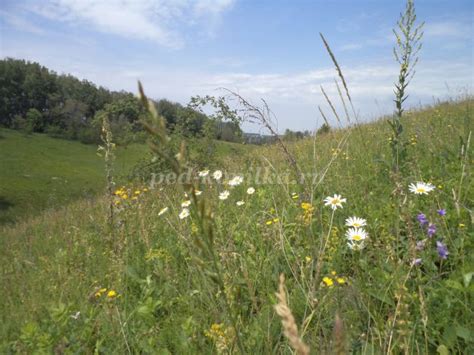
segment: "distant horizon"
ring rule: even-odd
[[[111,90],[137,93],[136,80],[141,80],[148,95],[157,99],[163,98],[186,105],[192,95],[219,95],[217,88],[226,87],[235,91],[257,104],[262,97],[266,100],[278,119],[278,132],[283,133],[287,128],[294,131],[315,130],[324,122],[316,107],[321,104],[333,126],[337,124],[329,115],[330,110],[320,91],[320,84],[336,102],[338,93],[333,82],[337,75],[319,37],[319,31],[325,35],[342,68],[362,122],[393,113],[393,85],[399,71],[391,53],[395,38],[391,32],[406,1],[358,1],[338,0],[329,4],[321,1],[296,1],[289,4],[283,1],[267,1],[251,2],[243,0],[189,1],[176,2],[167,0],[105,1],[48,0],[40,3],[30,0],[6,0],[0,10],[1,41],[0,58],[10,57],[36,62],[60,74],[70,74]],[[423,106],[472,92],[474,82],[472,24],[473,5],[471,1],[415,0],[419,21],[425,21],[425,35],[416,74],[408,90],[407,108]],[[258,131],[256,127],[245,123],[241,129],[250,133]]]

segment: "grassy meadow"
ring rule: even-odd
[[[104,190],[105,186],[103,159],[97,155],[97,146],[61,139],[55,139],[43,134],[25,134],[17,131],[6,129],[0,129],[0,146],[1,162],[0,179],[2,183],[0,187],[0,224],[14,221],[23,217],[41,213],[45,209],[55,207],[78,198],[91,197]],[[118,181],[125,179],[130,170],[148,151],[146,145],[132,144],[124,148],[120,148],[117,152],[116,168]]]
[[[382,354],[465,354],[474,353],[474,255],[472,155],[472,98],[405,113],[402,120],[407,148],[402,169],[394,176],[390,143],[391,132],[386,120],[332,131],[286,145],[306,178],[305,183],[296,182],[295,171],[277,144],[253,148],[227,144],[217,159],[193,168],[193,183],[155,185],[121,180],[113,196],[102,195],[61,205],[86,189],[96,192],[105,188],[104,166],[94,147],[55,140],[39,135],[26,137],[2,129],[2,180],[8,183],[0,195],[23,211],[31,201],[32,207],[59,206],[1,228],[0,253],[2,291],[0,336],[2,353],[91,353],[208,354],[219,353]],[[131,163],[148,154],[142,145],[117,151],[116,174],[120,176]],[[348,239],[346,219],[355,216],[366,220],[366,236],[359,230]],[[421,181],[435,188],[425,194],[412,193],[408,186]],[[340,205],[325,205],[325,198],[340,195]],[[49,204],[50,191],[58,194]],[[28,140],[36,141],[26,149]]]
[[[28,216],[37,215],[47,209],[63,205],[74,200],[84,198],[93,198],[104,191],[106,183],[105,176],[104,162],[97,150],[97,146],[64,139],[52,138],[44,134],[33,133],[27,134],[13,130],[0,128],[0,153],[1,157],[0,174],[0,224],[12,223]],[[151,154],[146,144],[131,143],[125,146],[119,146],[115,152],[116,159],[114,165],[116,183],[127,182],[135,167],[139,162],[149,160]],[[218,158],[244,149],[241,145],[224,142],[216,142]]]

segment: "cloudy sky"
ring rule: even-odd
[[[226,87],[255,102],[264,97],[277,116],[279,129],[314,129],[323,122],[317,111],[318,104],[329,111],[320,91],[321,84],[332,97],[337,92],[334,85],[335,71],[318,35],[321,31],[326,37],[343,69],[359,113],[366,120],[392,111],[392,89],[398,70],[392,57],[393,37],[391,30],[404,8],[404,0],[63,0],[0,0],[0,56],[26,59],[38,62],[60,73],[68,73],[114,90],[136,91],[136,79],[142,80],[149,97],[166,98],[186,104],[194,94],[219,94],[218,87]],[[457,96],[472,90],[474,78],[473,67],[473,0],[417,0],[416,7],[418,18],[426,22],[424,44],[416,76],[409,90],[409,106],[431,104],[434,100]],[[256,130],[248,125],[246,130]]]

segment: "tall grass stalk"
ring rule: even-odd
[[[417,18],[413,0],[407,0],[404,13],[400,13],[400,17],[397,23],[397,29],[392,29],[396,39],[396,44],[393,50],[394,57],[400,68],[399,70],[398,81],[395,85],[395,113],[388,122],[392,131],[392,135],[390,141],[392,156],[392,179],[395,186],[393,192],[393,196],[396,201],[395,212],[398,217],[407,214],[402,210],[403,206],[403,188],[401,170],[407,157],[407,143],[403,136],[403,131],[402,118],[404,110],[403,104],[407,98],[406,90],[415,73],[415,67],[419,59],[418,54],[422,46],[423,28],[424,23],[416,24]],[[395,225],[395,233],[397,237],[397,244],[400,243],[400,218],[396,218]]]
[[[274,118],[274,114],[271,110],[266,101],[262,99],[263,106],[259,107],[251,103],[239,94],[230,90],[226,89],[239,103],[243,108],[243,112],[247,119],[248,119],[252,122],[258,122],[266,128],[276,140],[292,168],[296,176],[298,183],[304,187],[306,191],[305,177],[294,155],[289,150],[287,146],[280,137],[277,131],[272,124],[272,118]]]
[[[107,114],[103,114],[102,119],[102,132],[101,137],[103,145],[99,146],[98,151],[99,153],[103,153],[103,156],[105,165],[106,179],[106,183],[108,207],[108,215],[107,219],[109,228],[113,239],[115,234],[114,232],[115,228],[114,223],[114,191],[115,187],[114,176],[114,164],[115,156],[114,152],[115,148],[115,144],[113,142],[113,136],[110,125],[109,119]],[[117,241],[113,240],[113,241],[114,243]]]
[[[415,73],[415,67],[419,59],[418,54],[422,46],[423,28],[424,23],[416,24],[417,17],[415,11],[414,0],[407,0],[405,11],[401,14],[397,24],[397,29],[392,29],[396,39],[396,44],[393,50],[394,57],[400,67],[399,71],[398,80],[395,84],[395,113],[393,117],[389,122],[392,132],[392,139],[391,143],[392,149],[393,163],[392,168],[395,173],[399,173],[401,160],[405,158],[406,152],[406,143],[402,140],[403,126],[401,121],[404,110],[403,104],[407,98],[406,90]]]

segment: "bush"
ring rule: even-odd
[[[34,108],[30,108],[27,112],[26,115],[27,126],[27,130],[33,132],[42,132],[44,127],[43,117],[41,113],[41,112]]]
[[[329,132],[331,131],[329,130],[331,130],[329,125],[325,123],[318,129],[316,134],[319,135],[325,134]]]
[[[54,125],[50,125],[46,127],[44,131],[48,136],[55,138],[63,138],[64,136],[64,131],[61,127]]]
[[[17,130],[19,130],[25,132],[27,131],[27,127],[28,127],[26,119],[20,115],[15,115],[12,121],[12,127]]]

